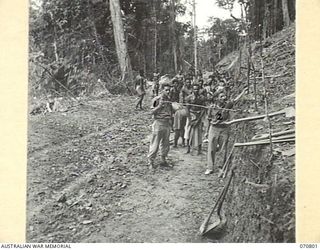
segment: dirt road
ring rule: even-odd
[[[198,235],[199,226],[209,212],[222,185],[221,180],[215,175],[205,176],[205,154],[199,156],[185,155],[185,148],[179,147],[169,153],[170,167],[159,167],[154,170],[148,170],[146,157],[149,143],[148,136],[151,131],[152,118],[147,111],[137,111],[133,110],[135,99],[126,97],[115,96],[88,102],[84,105],[64,112],[57,112],[29,117],[28,174],[28,217],[27,240],[31,242],[209,242]]]

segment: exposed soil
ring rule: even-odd
[[[160,166],[154,170],[149,170],[146,159],[152,120],[147,111],[137,111],[133,110],[135,98],[119,96],[93,102],[70,112],[48,113],[44,116],[31,116],[29,120],[28,207],[28,241],[35,242],[200,242],[208,241],[198,236],[199,227],[204,218],[209,212],[220,189],[221,184],[216,175],[205,176],[205,154],[198,156],[186,155],[183,147],[171,150],[169,156],[169,166],[165,167]]]
[[[294,209],[294,145],[287,143],[274,145],[272,165],[270,162],[270,150],[268,145],[243,148],[238,148],[232,159],[232,165],[236,166],[235,175],[223,207],[228,220],[225,235],[217,241],[199,236],[199,227],[212,208],[226,180],[218,177],[217,173],[205,176],[205,154],[199,156],[185,154],[186,149],[180,146],[176,149],[171,149],[169,155],[169,166],[148,170],[146,157],[148,150],[152,119],[148,111],[135,111],[134,106],[136,101],[134,97],[108,95],[100,98],[82,100],[83,105],[66,108],[66,112],[56,112],[29,116],[28,166],[28,212],[27,241],[32,242],[290,242],[294,241],[295,214]],[[265,50],[266,74],[276,76],[269,82],[270,112],[294,105],[294,26],[289,29],[276,35]],[[268,133],[268,123],[264,120],[235,125],[229,141],[229,153],[233,142],[250,141],[253,135]],[[294,128],[294,117],[276,116],[272,121],[274,132]],[[254,99],[252,91],[241,104],[242,113],[237,117],[244,117],[254,110]],[[259,113],[264,113],[262,94],[261,74],[256,74],[260,78],[258,88]],[[255,55],[256,70],[259,70],[259,57]],[[274,60],[277,54],[284,55],[288,57]],[[149,106],[149,96],[144,105]],[[232,61],[231,55],[226,65]]]

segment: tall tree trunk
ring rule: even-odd
[[[124,81],[131,81],[132,79],[132,73],[129,55],[128,56],[127,45],[125,39],[124,31],[123,26],[121,12],[120,4],[119,0],[110,0],[110,7],[111,17],[113,25],[114,36],[117,54],[118,59],[121,71],[122,79]]]
[[[268,28],[269,24],[268,15],[268,4],[265,0],[264,5],[263,21],[263,28],[262,26],[263,34],[263,40],[265,40],[268,36]]]
[[[197,34],[196,17],[196,5],[195,0],[193,0],[193,20],[194,36],[194,61],[195,77],[197,74],[198,69],[197,56]]]
[[[178,69],[177,49],[176,35],[175,20],[175,0],[171,0],[170,3],[170,9],[171,23],[170,27],[171,31],[171,43],[173,56],[174,68],[175,73],[177,73]]]
[[[156,4],[156,0],[153,0],[153,7],[154,23],[154,72],[157,72],[157,35],[158,37],[157,32],[157,17]]]
[[[277,30],[278,24],[278,0],[274,0],[273,7],[273,33],[276,33],[278,29]]]
[[[288,5],[288,0],[281,0],[282,2],[282,8],[283,18],[284,26],[286,27],[290,25],[290,19]]]
[[[53,39],[54,39],[53,42],[53,49],[56,63],[57,62],[59,61],[59,59],[57,44],[57,35],[56,26],[55,22],[53,18],[53,15],[50,11],[49,13],[50,17],[53,24],[53,32],[54,30]]]

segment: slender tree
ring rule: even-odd
[[[110,0],[110,8],[111,16],[113,27],[113,31],[118,59],[122,77],[120,78],[124,81],[132,80],[132,73],[129,55],[128,54],[127,45],[125,39],[124,31],[123,26],[120,4],[119,0]]]
[[[170,9],[171,23],[170,28],[171,32],[171,44],[173,56],[174,68],[175,73],[177,73],[178,69],[178,64],[177,51],[177,47],[176,30],[176,22],[175,5],[175,0],[170,0]]]

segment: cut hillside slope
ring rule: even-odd
[[[236,148],[232,164],[235,168],[235,177],[225,205],[225,209],[228,220],[228,234],[224,237],[223,242],[295,242],[295,147],[294,143],[273,144],[273,152],[271,161],[270,144]],[[268,96],[269,112],[274,112],[289,107],[295,107],[295,25],[288,28],[267,39],[263,44],[262,56],[264,61],[264,71]],[[246,97],[246,101],[239,105],[244,110],[254,110],[254,77],[256,77],[258,113],[261,114],[265,113],[261,60],[259,48],[255,48],[253,52],[253,62],[255,69],[255,76],[252,72],[250,79],[250,94]],[[240,142],[251,141],[254,135],[269,134],[269,123],[265,118],[264,120],[235,124],[231,138],[230,149],[233,141]],[[272,133],[295,129],[295,118],[282,115],[270,118]],[[220,61],[219,66],[226,67],[234,60],[236,53]],[[247,57],[243,56],[242,66],[247,67]],[[243,79],[247,83],[246,75]]]

